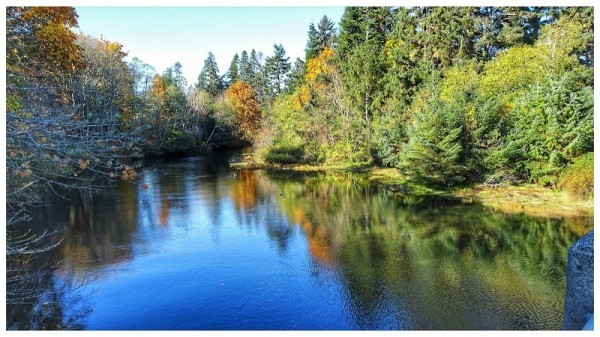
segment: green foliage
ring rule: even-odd
[[[347,7],[340,23],[340,32],[333,49],[323,48],[317,37],[322,27],[332,27],[324,21],[318,27],[310,24],[304,79],[300,75],[300,65],[296,66],[284,98],[268,102],[270,143],[266,147],[302,143],[305,162],[330,164],[334,163],[371,162],[399,168],[412,180],[419,183],[447,187],[466,181],[496,184],[528,181],[555,187],[560,173],[571,159],[593,150],[593,86],[590,49],[591,11],[545,7],[429,7],[395,8]]]
[[[217,63],[213,53],[209,52],[207,57],[204,61],[204,65],[198,78],[196,88],[208,91],[211,95],[215,96],[219,94],[224,88],[223,80],[219,74],[219,71]]]
[[[7,111],[12,112],[14,112],[21,109],[22,106],[18,99],[15,96],[11,95],[7,95],[6,98],[6,105]]]
[[[274,44],[274,54],[266,59],[265,64],[265,75],[267,82],[267,96],[272,98],[280,94],[284,90],[287,79],[288,73],[291,69],[291,65],[289,61],[289,57],[285,57],[286,52],[281,44]]]
[[[429,99],[421,111],[417,111],[414,123],[408,130],[409,141],[405,148],[401,168],[408,178],[417,182],[431,185],[449,187],[464,181],[466,177],[467,169],[464,164],[464,146],[462,141],[465,131],[464,113],[459,105],[445,103],[435,96]]]
[[[308,37],[308,41],[305,50],[305,61],[311,59],[317,56],[326,48],[330,48],[332,47],[336,29],[335,28],[334,24],[327,16],[323,16],[323,17],[319,22],[316,28],[312,22],[309,26]]]
[[[341,72],[345,89],[351,108],[369,124],[374,116],[378,115],[383,102],[384,84],[383,79],[386,72],[386,66],[384,60],[383,47],[386,41],[386,35],[391,31],[393,19],[393,9],[386,7],[347,7],[341,21],[337,47],[338,57],[341,62]]]
[[[227,80],[226,81],[229,86],[240,79],[240,70],[239,72],[240,64],[240,59],[238,54],[236,53],[233,58],[231,62],[230,66],[226,75]]]
[[[247,51],[244,50],[241,54],[239,61],[238,72],[239,70],[239,80],[243,81],[247,83],[251,83],[252,80],[254,75],[250,61]]]
[[[283,144],[278,144],[269,148],[267,153],[265,157],[265,162],[272,164],[296,164],[304,162],[304,146],[296,144],[286,143],[281,143]]]
[[[519,94],[521,90],[525,89],[529,86],[544,79],[550,62],[548,55],[541,53],[538,48],[530,46],[520,46],[511,48],[496,57],[493,61],[486,64],[480,87],[482,96],[486,97],[497,96],[505,97],[504,99],[507,104],[511,103],[515,96]]]
[[[560,175],[560,179],[558,183],[558,187],[565,191],[574,198],[582,200],[588,200],[593,198],[594,172],[594,159],[593,152],[589,152],[575,159],[571,165],[570,163],[565,171]]]

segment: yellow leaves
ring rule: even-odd
[[[300,90],[295,91],[292,98],[292,106],[295,111],[302,111],[304,107],[306,107],[309,103],[312,97],[312,95],[311,91],[307,85],[303,85],[298,89]]]
[[[333,63],[334,53],[331,48],[325,48],[318,56],[314,58],[309,60],[307,64],[307,71],[305,77],[307,83],[312,84],[316,84],[320,76],[324,74],[326,75],[332,73],[334,69]]]
[[[11,95],[7,95],[6,100],[6,109],[10,112],[14,112],[21,109],[22,107],[20,101],[15,96]]]
[[[28,177],[31,172],[32,171],[26,170],[14,170],[13,173],[15,175],[21,177],[19,178],[24,178]]]
[[[392,58],[394,54],[394,50],[400,48],[406,43],[402,40],[398,39],[391,39],[386,41],[383,50],[385,55],[388,59]]]
[[[151,91],[151,92],[160,102],[164,102],[166,98],[166,85],[164,80],[162,76],[158,75],[155,75],[152,86]]]
[[[134,181],[137,175],[137,173],[134,169],[129,167],[130,166],[125,166],[125,168],[122,172],[122,174],[121,179],[125,181]]]
[[[462,66],[455,66],[449,69],[446,73],[446,75],[440,86],[441,90],[439,95],[442,100],[446,102],[449,102],[465,91],[469,85],[474,85],[478,80],[478,74],[474,63],[469,63],[468,65]]]
[[[515,46],[500,54],[493,60],[486,64],[484,74],[480,82],[481,94],[485,97],[490,97],[499,95],[504,96],[504,101],[509,101],[520,93],[520,91],[532,84],[542,80],[547,76],[547,71],[552,64],[547,51],[543,48],[532,46]]]
[[[585,42],[583,38],[584,32],[584,28],[582,24],[573,20],[569,20],[565,18],[561,18],[554,24],[543,27],[540,37],[536,43],[537,46],[545,46],[549,51],[552,58],[561,58],[566,59],[576,49],[583,46]]]
[[[86,169],[90,162],[90,160],[88,159],[84,161],[81,159],[79,159],[78,162],[78,166],[80,170],[84,170]]]
[[[84,68],[84,63],[82,57],[80,48],[74,43],[75,39],[75,34],[69,27],[77,27],[77,17],[73,7],[29,7],[24,10],[20,24],[29,29],[34,37],[35,41],[30,44],[31,48],[24,52],[30,57],[43,61],[47,67],[53,68],[52,71],[59,70],[70,72],[77,68]]]
[[[240,131],[243,137],[248,140],[252,140],[259,127],[261,114],[259,103],[254,94],[252,86],[242,81],[237,81],[230,86],[225,93],[226,100],[235,112],[239,123]]]
[[[31,21],[43,19],[50,21],[50,22],[58,24],[58,23],[67,25],[73,27],[77,27],[77,15],[72,7],[29,7],[23,14],[23,19],[27,21]]]
[[[26,162],[22,164],[17,169],[13,170],[13,175],[17,176],[21,178],[26,178],[32,173],[31,168],[28,162]]]

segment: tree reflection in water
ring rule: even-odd
[[[372,189],[365,177],[354,174],[321,174],[270,173],[256,172],[259,187],[266,186],[276,196],[282,211],[292,223],[299,225],[308,242],[309,251],[314,260],[326,267],[338,270],[356,310],[356,321],[365,329],[380,327],[388,318],[380,317],[385,306],[396,306],[396,312],[409,310],[414,315],[412,328],[436,328],[459,329],[468,326],[486,327],[485,320],[502,318],[496,311],[505,312],[507,321],[517,322],[515,328],[532,329],[548,327],[538,321],[538,317],[556,322],[555,329],[562,320],[562,296],[564,292],[566,259],[569,246],[591,226],[591,219],[552,219],[496,213],[479,206],[460,205],[437,207],[403,206],[404,202],[382,190]],[[540,316],[534,317],[528,306],[533,306]],[[397,330],[403,326],[387,326]]]
[[[26,286],[37,289],[35,301],[7,306],[7,329],[52,329],[85,328],[84,306],[69,304],[75,293],[64,287],[69,283],[80,284],[90,277],[104,277],[106,273],[132,275],[135,271],[131,264],[137,257],[152,254],[158,259],[164,251],[192,254],[186,262],[198,272],[220,275],[222,266],[214,264],[214,269],[202,270],[212,262],[193,262],[194,254],[219,258],[219,252],[209,252],[226,246],[226,253],[236,257],[235,243],[252,241],[257,248],[264,237],[277,252],[280,261],[262,260],[247,268],[256,273],[253,281],[262,284],[261,271],[277,278],[276,270],[282,270],[302,280],[303,271],[284,269],[299,261],[297,267],[308,261],[308,283],[315,274],[333,283],[351,326],[360,329],[491,329],[502,327],[509,329],[557,329],[561,328],[567,252],[570,245],[592,227],[592,218],[555,219],[496,213],[476,205],[435,205],[435,200],[422,205],[406,206],[407,202],[382,189],[371,187],[365,175],[350,173],[309,173],[249,171],[229,171],[226,159],[197,157],[147,167],[139,176],[147,188],[121,182],[99,194],[78,194],[70,197],[72,202],[55,202],[52,207],[39,212],[33,222],[42,225],[50,218],[65,236],[63,244],[47,256],[48,261],[61,261],[61,268],[49,268],[44,276]],[[192,282],[181,268],[179,283]],[[272,258],[266,251],[249,259]],[[194,239],[178,241],[190,234]],[[43,307],[44,302],[58,304]]]

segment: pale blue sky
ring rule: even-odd
[[[209,51],[214,52],[221,74],[226,72],[235,53],[241,54],[244,49],[249,52],[253,48],[267,56],[272,54],[274,43],[282,43],[292,63],[297,57],[303,58],[306,44],[308,27],[311,22],[316,24],[326,14],[337,26],[344,11],[344,7],[80,7],[76,7],[80,30],[85,34],[98,37],[102,34],[106,40],[122,43],[124,50],[129,52],[129,59],[135,56],[154,67],[159,74],[179,60],[182,65],[184,74],[189,84],[195,83]]]

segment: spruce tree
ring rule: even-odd
[[[299,58],[297,58],[291,68],[288,78],[286,82],[286,87],[289,92],[292,91],[303,83],[306,71],[306,63]]]
[[[461,107],[443,103],[438,100],[431,100],[417,115],[414,125],[408,130],[409,136],[409,141],[405,148],[401,168],[410,179],[416,182],[435,186],[448,187],[464,181],[468,171],[463,163],[463,145],[460,138],[464,132],[464,122]]]
[[[240,79],[239,76],[239,69],[240,59],[238,54],[236,53],[233,58],[231,62],[230,66],[226,75],[227,79],[227,85],[229,86]]]
[[[285,50],[281,44],[274,44],[274,52],[273,56],[267,57],[265,65],[265,71],[267,82],[268,95],[272,97],[279,95],[285,87],[285,85],[291,65],[289,61],[289,57],[285,57]]]
[[[241,53],[241,57],[239,63],[239,79],[247,83],[251,83],[254,74],[252,70],[252,66],[247,52],[245,50]]]
[[[387,34],[391,31],[394,10],[388,7],[347,7],[342,17],[340,27],[340,33],[337,43],[338,56],[341,67],[344,83],[348,97],[355,111],[360,113],[364,121],[369,125],[374,116],[381,107],[383,100],[384,75],[386,71],[385,56],[383,52]]]
[[[316,29],[313,23],[309,24],[308,39],[309,37],[305,51],[306,53],[306,61],[313,58],[318,56],[320,52],[326,48],[332,48],[336,30],[335,29],[334,24],[327,16],[323,16],[318,25]]]
[[[196,86],[199,89],[205,90],[213,96],[217,96],[224,88],[223,82],[219,72],[218,66],[213,53],[209,52],[207,57],[204,62],[204,66],[201,71]]]

